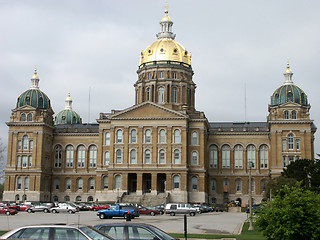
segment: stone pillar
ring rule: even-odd
[[[122,180],[121,178],[122,190],[123,192],[127,192],[128,190],[128,173],[122,173]]]
[[[151,195],[157,195],[157,184],[158,186],[157,177],[157,173],[152,173],[151,176]]]
[[[137,187],[136,194],[138,195],[142,195],[143,177],[142,178],[143,174],[141,173],[137,173]]]
[[[166,191],[171,191],[172,189],[172,175],[170,174],[166,174]]]
[[[113,173],[109,173],[108,176],[108,190],[113,190],[114,188],[114,174]]]

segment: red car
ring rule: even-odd
[[[20,206],[20,211],[25,211],[29,208],[33,206],[30,205],[22,204],[18,205]]]
[[[90,209],[90,210],[95,211],[96,211],[109,208],[109,205],[93,205]]]
[[[155,210],[144,207],[140,207],[139,210],[140,214],[144,214],[154,216],[160,214],[160,211]]]
[[[11,209],[7,207],[2,205],[1,207],[0,205],[0,214],[13,215],[17,214],[19,212],[15,209]]]

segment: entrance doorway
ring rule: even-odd
[[[149,173],[144,173],[143,176],[143,193],[151,193],[151,183],[152,185],[151,174]]]
[[[137,187],[137,174],[135,173],[129,173],[128,176],[128,190],[129,194],[132,193],[130,194],[136,193]]]
[[[157,189],[158,193],[164,193],[166,189],[166,174],[160,173],[158,174],[157,175]]]

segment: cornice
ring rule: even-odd
[[[21,127],[19,126],[29,127],[44,126],[49,128],[54,129],[54,126],[52,126],[48,124],[42,122],[42,123],[26,122],[6,122],[6,125],[10,127]]]
[[[98,138],[99,134],[100,133],[54,133],[54,136],[97,136]]]
[[[313,122],[313,120],[293,120],[289,119],[291,120],[269,120],[268,123],[271,124],[312,124]]]

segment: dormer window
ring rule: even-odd
[[[293,119],[297,119],[297,113],[294,109],[291,114],[291,118]]]
[[[177,79],[177,73],[176,72],[172,72],[172,77],[173,79]]]
[[[286,111],[284,111],[284,119],[289,119],[289,113],[286,109]]]

